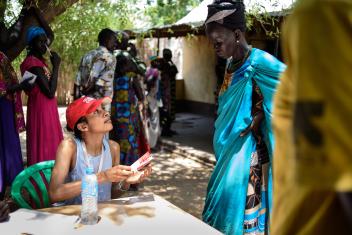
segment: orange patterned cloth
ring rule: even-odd
[[[233,77],[233,73],[229,73],[226,71],[224,76],[224,80],[220,90],[220,94],[226,91],[231,84],[232,82]]]

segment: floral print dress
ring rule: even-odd
[[[113,125],[113,129],[110,134],[110,138],[116,141],[120,144],[120,163],[124,165],[130,165],[134,162],[139,158],[138,153],[138,143],[137,138],[139,131],[138,115],[137,114],[136,103],[137,101],[135,93],[128,76],[122,76],[120,77],[115,77],[114,84],[114,93],[111,110],[111,117]]]

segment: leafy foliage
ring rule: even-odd
[[[81,57],[84,53],[97,47],[97,36],[101,29],[106,28],[117,29],[133,27],[132,21],[126,16],[130,13],[124,0],[116,3],[113,3],[107,0],[102,0],[100,1],[90,1],[80,2],[67,9],[65,13],[56,18],[54,22],[51,25],[55,35],[55,40],[53,45],[53,49],[59,52],[66,64],[71,64],[73,63],[78,64]]]
[[[175,22],[183,17],[203,0],[80,0],[75,4],[67,9],[64,13],[56,17],[51,26],[55,35],[55,40],[52,49],[58,52],[62,58],[62,63],[58,91],[59,102],[62,104],[67,102],[68,93],[72,86],[74,77],[81,58],[84,54],[98,46],[97,39],[98,34],[101,29],[108,27],[115,30],[132,29],[143,29],[175,23]],[[274,36],[278,35],[279,31],[277,26],[271,27],[278,24],[269,14],[260,12],[261,6],[258,6],[258,10],[254,11],[247,15],[247,26],[251,28],[256,20],[260,22],[267,34]],[[42,0],[0,0],[0,20],[2,20],[4,15],[1,9],[8,7],[4,17],[8,19],[6,26],[10,26],[15,20],[19,10],[18,4],[35,5],[39,6]],[[25,51],[13,62],[17,69],[21,60],[22,61],[26,53]],[[51,0],[50,3],[56,6],[62,4],[67,4],[67,0]],[[192,38],[194,35],[189,34],[186,38]],[[146,34],[152,34],[149,30]],[[270,1],[278,1],[276,0],[267,0]]]
[[[128,16],[132,13],[126,1],[119,1],[113,2],[109,0],[102,0],[98,1],[82,1],[75,4],[69,8],[61,15],[55,19],[51,26],[55,35],[55,39],[51,49],[57,51],[62,58],[62,64],[60,74],[60,78],[58,90],[58,98],[60,103],[67,103],[72,90],[73,80],[77,72],[81,57],[90,50],[95,49],[98,45],[97,38],[101,29],[106,28],[110,28],[114,30],[129,28],[133,28],[132,18]]]
[[[6,26],[9,27],[14,23],[15,23],[19,16],[22,7],[24,7],[28,8],[32,6],[36,6],[36,7],[40,8],[40,0],[0,0],[0,22],[4,21]],[[51,0],[48,5],[51,6],[55,7],[60,6],[64,6],[67,4],[67,0]]]
[[[268,7],[275,7],[280,6],[280,0],[266,0],[266,4],[265,6],[259,1],[255,1],[252,3],[250,12],[247,12],[246,17],[246,27],[250,30],[255,28],[255,24],[259,24],[264,31],[267,36],[273,38],[277,38],[280,36],[281,18],[285,15],[289,13],[292,9],[280,9],[276,12],[269,12],[265,9]],[[292,0],[293,3],[296,0]]]

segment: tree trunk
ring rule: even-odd
[[[36,6],[40,9],[45,20],[49,23],[53,21],[55,17],[61,14],[68,8],[79,0],[69,0],[61,1],[61,3],[57,5],[53,3],[53,0],[26,0],[20,14],[23,14],[21,30],[21,34],[19,40],[9,48],[5,52],[5,53],[11,61],[15,59],[23,50],[26,46],[25,41],[26,32],[29,27],[33,25],[38,25],[37,20],[34,15],[26,14],[25,8],[32,6]],[[17,21],[10,28],[16,27]]]

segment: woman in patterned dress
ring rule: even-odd
[[[111,118],[113,125],[113,129],[110,133],[110,138],[120,144],[120,162],[124,165],[130,165],[139,158],[138,149],[138,143],[139,123],[137,111],[137,100],[135,91],[131,80],[127,73],[136,70],[133,61],[125,54],[122,53],[116,56],[116,67],[113,92],[114,92],[111,108]]]

